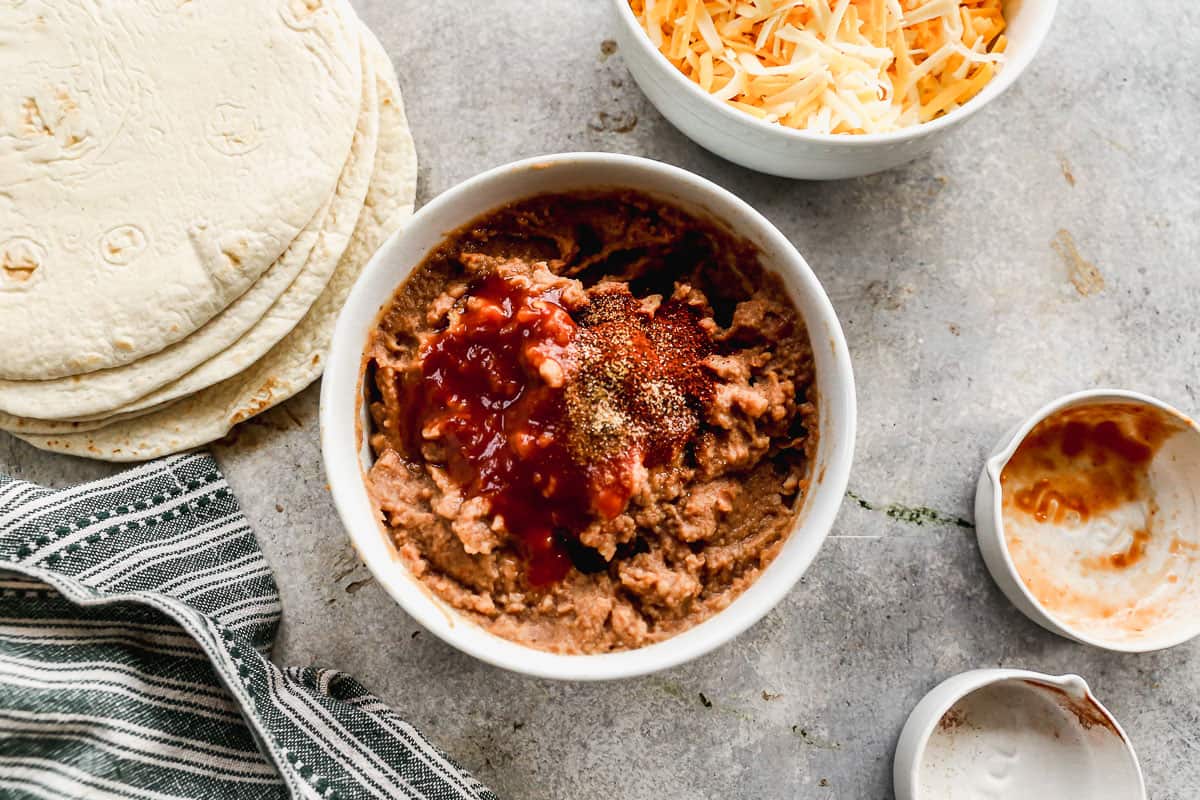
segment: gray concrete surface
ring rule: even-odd
[[[860,397],[860,430],[852,491],[880,509],[894,502],[969,518],[973,485],[984,454],[1007,427],[1058,393],[1104,384],[1145,390],[1190,411],[1200,411],[1195,369],[1200,362],[1200,188],[1199,6],[1187,0],[1066,0],[1043,54],[1019,83],[931,157],[900,171],[843,183],[811,184],[772,179],[732,166],[692,145],[660,117],[633,86],[620,56],[601,52],[614,27],[603,0],[358,0],[357,5],[397,62],[422,161],[421,201],[488,167],[541,152],[594,149],[648,155],[703,174],[752,202],[794,240],[824,283],[842,319],[855,361]],[[1118,716],[1136,743],[1154,800],[1200,798],[1200,643],[1144,656],[1112,655],[1070,643],[1036,628],[1005,601],[984,570],[971,531],[944,524],[912,525],[850,501],[807,578],[764,621],[734,643],[693,664],[654,677],[606,685],[566,685],[517,677],[475,662],[418,630],[355,563],[326,492],[317,439],[315,388],[214,448],[255,525],[281,585],[286,617],[276,657],[283,663],[335,667],[355,674],[508,799],[793,798],[880,800],[891,797],[891,752],[906,715],[927,689],[960,670],[996,665],[1080,673]],[[40,453],[4,435],[0,440],[0,470],[62,486],[111,471],[108,467]],[[1085,296],[1069,280],[1075,265],[1061,230],[1104,278],[1104,290]]]

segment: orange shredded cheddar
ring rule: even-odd
[[[755,117],[790,127],[824,133],[851,134],[886,132],[929,121],[958,108],[977,95],[1003,65],[1005,48],[1003,0],[628,0],[652,43],[677,69],[714,97]]]

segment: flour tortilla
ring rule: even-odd
[[[274,406],[307,387],[320,376],[337,315],[361,269],[386,238],[411,214],[416,184],[416,155],[392,67],[381,47],[371,38],[372,60],[378,60],[381,116],[379,148],[365,207],[350,244],[328,286],[303,321],[258,363],[231,379],[147,415],[110,425],[95,431],[53,436],[20,435],[24,440],[42,449],[107,461],[127,462],[154,458],[206,444],[226,434],[235,425]]]
[[[183,3],[172,0],[97,4],[51,0],[0,4],[0,162],[0,320],[0,379],[45,380],[128,364],[189,336],[244,293],[284,252],[330,198],[353,139],[362,86],[358,29],[344,0],[211,0]]]
[[[22,423],[39,424],[46,420],[83,420],[102,419],[187,372],[196,365],[226,349],[262,317],[296,279],[307,263],[320,237],[333,202],[332,195],[314,218],[259,280],[227,308],[187,338],[136,361],[109,369],[43,381],[22,381],[0,380],[0,430],[31,430]]]
[[[275,266],[221,314],[185,340],[150,356],[117,368],[48,381],[0,381],[0,429],[16,432],[47,434],[99,428],[99,422],[163,404],[206,388],[248,367],[297,324],[323,290],[348,243],[364,202],[374,165],[378,139],[379,117],[375,71],[364,63],[363,103],[352,148],[335,192],[317,226],[302,233]]]
[[[76,421],[51,421],[20,417],[13,418],[0,416],[0,420],[8,427],[0,427],[0,429],[15,435],[25,435],[46,436],[95,431],[118,422],[133,419],[164,410],[178,401],[172,401],[141,410],[118,414],[111,417]]]

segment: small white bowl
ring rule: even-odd
[[[985,669],[955,675],[930,691],[913,710],[901,734],[894,758],[894,787],[896,800],[954,800],[958,798],[988,798],[992,800],[1028,800],[1032,798],[1086,798],[1090,800],[1146,800],[1142,772],[1131,742],[1110,713],[1098,702],[1083,679],[1074,675],[1056,677],[1023,670]]]
[[[1175,646],[1200,635],[1200,472],[1200,431],[1192,420],[1166,403],[1140,393],[1100,388],[1068,395],[1048,404],[1002,439],[986,462],[978,483],[975,504],[976,530],[981,554],[992,576],[1009,600],[1030,619],[1052,632],[1081,643],[1119,652],[1145,652]],[[1082,617],[1068,621],[1065,612],[1054,613],[1030,588],[1015,563],[1006,534],[1001,475],[1021,444],[1040,422],[1067,409],[1115,403],[1147,407],[1177,422],[1180,429],[1155,454],[1148,471],[1157,506],[1151,538],[1169,536],[1188,544],[1177,552],[1171,550],[1171,574],[1175,576],[1170,586],[1157,579],[1149,585],[1170,593],[1146,630],[1109,630]],[[1038,531],[1061,530],[1061,537],[1103,537],[1124,542],[1131,524],[1118,508],[1084,524],[1057,529],[1052,521],[1037,523]],[[1092,540],[1074,539],[1078,547],[1086,547]],[[1125,572],[1121,580],[1128,580],[1131,573]],[[1015,519],[1009,526],[1018,531]]]
[[[333,498],[354,546],[382,587],[421,625],[451,645],[490,664],[539,677],[576,680],[614,679],[651,673],[697,658],[739,635],[775,606],[807,570],[832,526],[847,487],[855,437],[856,405],[851,363],[841,327],[820,283],[792,244],[771,223],[743,201],[709,181],[669,165],[631,156],[581,153],[540,157],[493,169],[440,195],[415,215],[403,231],[390,238],[368,265],[348,298],[337,324],[323,383],[320,415],[323,456]],[[540,194],[607,187],[633,188],[660,197],[694,213],[722,222],[731,230],[759,246],[763,266],[779,274],[807,326],[813,346],[819,401],[819,447],[810,491],[796,526],[775,560],[747,590],[722,612],[669,640],[634,650],[608,654],[573,656],[543,652],[494,636],[430,593],[399,559],[366,487],[363,475],[373,461],[364,434],[368,424],[361,382],[364,348],[378,315],[410,273],[446,236],[478,217],[514,201]]]
[[[856,177],[895,168],[926,154],[949,133],[1006,90],[1032,61],[1051,27],[1058,0],[1010,0],[1006,4],[1008,46],[1004,65],[978,95],[960,108],[927,123],[883,134],[839,135],[812,133],[762,121],[715,99],[685,76],[655,48],[626,0],[612,0],[617,18],[617,41],[631,73],[648,98],[668,120],[699,145],[739,165],[781,177],[824,180]]]

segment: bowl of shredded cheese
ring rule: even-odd
[[[886,170],[922,156],[944,135],[1004,91],[1033,59],[1052,23],[1057,0],[613,0],[619,21],[618,38],[630,71],[646,95],[673,124],[702,146],[741,165],[779,176],[813,179],[847,178]]]

